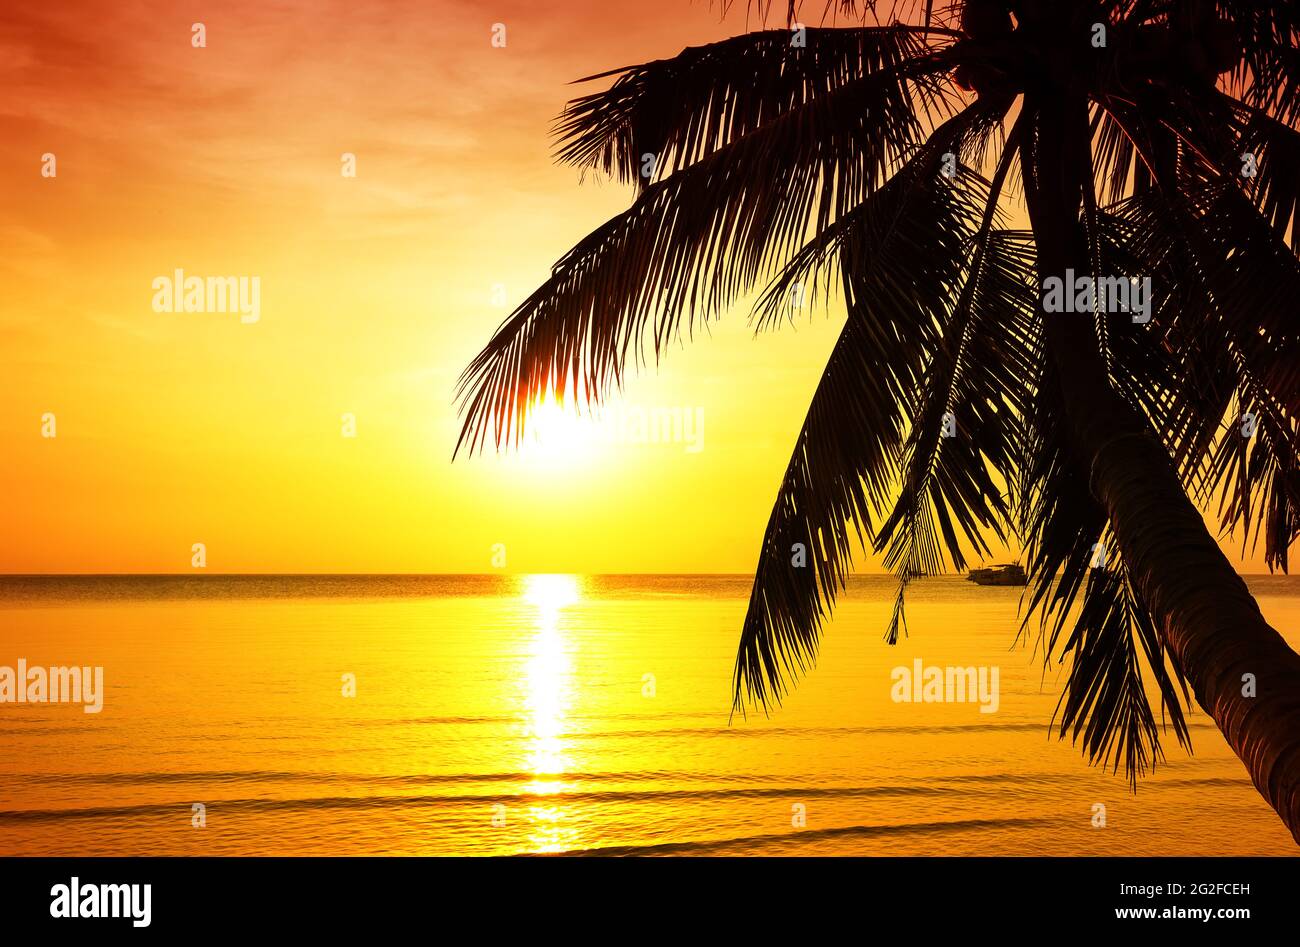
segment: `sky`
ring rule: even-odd
[[[745,16],[702,2],[481,3],[395,0],[383,3],[213,2],[100,2],[7,6],[0,14],[0,246],[0,457],[0,572],[190,572],[199,542],[211,572],[717,572],[752,570],[775,493],[842,314],[824,312],[755,338],[743,306],[667,355],[661,366],[632,380],[598,425],[543,410],[537,442],[517,454],[451,458],[459,425],[452,396],[457,374],[575,241],[629,204],[630,189],[553,162],[551,125],[566,101],[584,90],[570,81],[745,31]],[[154,280],[184,275],[257,277],[261,301],[255,322],[230,312],[156,312]],[[679,440],[636,444],[640,417],[689,420]],[[505,47],[491,44],[496,24],[505,24]],[[345,154],[355,156],[355,177],[342,174]],[[203,23],[205,47],[193,45],[195,23]],[[1262,572],[1257,556],[1239,567]]]

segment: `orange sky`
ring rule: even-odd
[[[741,310],[631,384],[617,408],[703,412],[702,447],[614,444],[554,419],[542,429],[548,441],[522,456],[449,460],[458,425],[451,398],[456,376],[501,320],[577,239],[627,205],[628,190],[552,163],[550,126],[579,77],[744,31],[743,13],[723,21],[707,2],[457,3],[235,2],[10,4],[0,15],[0,244],[0,342],[3,517],[0,572],[189,571],[192,543],[206,543],[209,571],[489,571],[497,543],[514,571],[746,571],[752,568],[774,494],[838,323],[823,316],[754,340]],[[260,277],[261,318],[243,325],[236,313],[155,313],[151,282],[180,268],[193,275]],[[489,44],[494,22],[507,25],[505,49]],[[339,173],[342,153],[356,154],[356,178]],[[206,25],[207,48],[190,45],[194,22]],[[41,177],[43,154],[56,155],[57,177]],[[343,413],[355,415],[357,437],[341,437]],[[40,436],[45,413],[56,416],[57,437]],[[496,285],[504,285],[508,308],[492,305]]]

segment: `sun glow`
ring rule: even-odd
[[[580,597],[579,585],[576,577],[572,575],[554,574],[538,574],[527,576],[524,581],[524,600],[542,611],[543,624],[553,625],[558,617],[559,610],[576,602]]]
[[[519,454],[531,462],[554,467],[590,464],[596,455],[597,433],[594,419],[588,416],[580,416],[573,407],[560,404],[549,394],[529,407],[524,432],[519,447]]]

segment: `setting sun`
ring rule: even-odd
[[[578,580],[574,575],[553,575],[539,574],[526,576],[524,599],[530,604],[538,607],[546,623],[553,623],[559,610],[577,602],[580,596]]]
[[[520,455],[530,462],[550,466],[578,466],[590,463],[595,456],[598,433],[593,419],[586,415],[579,415],[572,405],[562,405],[549,395],[534,404],[529,411],[526,420],[524,437],[520,445]]]

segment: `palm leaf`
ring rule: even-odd
[[[850,313],[816,391],[767,528],[738,651],[735,689],[738,708],[747,700],[764,706],[781,697],[788,679],[803,671],[814,656],[821,623],[852,565],[853,529],[860,543],[886,499],[896,468],[905,421],[899,410],[920,379],[925,348],[930,340],[962,247],[956,202],[945,203],[939,189],[910,201],[907,215],[900,217],[890,205],[901,200],[901,189],[886,185],[859,218],[856,233],[844,250],[847,273],[859,268],[855,258],[871,259],[889,279],[846,280]],[[807,568],[793,565],[798,545],[806,556]],[[920,298],[909,291],[911,286],[930,287]]]
[[[1034,331],[1026,314],[1033,313],[1032,252],[1025,253],[1026,242],[994,231],[998,201],[1015,151],[1006,149],[986,195],[980,226],[970,241],[970,264],[936,353],[929,364],[906,448],[898,499],[875,539],[876,550],[884,552],[884,565],[897,573],[901,582],[885,640],[894,643],[904,619],[905,590],[912,578],[944,571],[945,553],[955,569],[965,568],[962,538],[980,555],[990,551],[981,529],[989,529],[1001,539],[1008,511],[999,488],[993,483],[990,470],[1010,481],[1014,418],[1023,412],[1024,371],[1033,366],[1015,355],[1026,352]],[[960,432],[943,437],[945,419]]]
[[[988,230],[972,241],[970,268],[937,354],[929,366],[906,450],[897,501],[877,534],[874,547],[884,553],[884,565],[897,573],[901,582],[885,640],[895,642],[904,620],[905,591],[912,578],[966,568],[966,549],[983,558],[991,553],[987,534],[1005,540],[1011,517],[1006,488],[1014,479],[1020,419],[1028,408],[1026,378],[1032,376],[1037,349],[1032,244],[1023,233]],[[944,416],[949,414],[956,432],[951,436],[942,436]]]
[[[990,121],[984,109],[973,108],[946,123],[910,163],[869,199],[805,247],[769,290],[766,298],[783,298],[792,279],[806,279],[808,270],[838,259],[848,303],[848,317],[811,403],[766,529],[737,655],[734,692],[736,709],[779,701],[791,679],[804,671],[815,656],[821,625],[851,569],[854,546],[873,534],[875,518],[887,507],[909,418],[905,408],[922,378],[926,357],[935,345],[964,265],[963,252],[982,207],[979,188],[942,184],[936,166],[947,148],[958,149]],[[794,565],[801,547],[806,565]]]
[[[660,178],[680,169],[822,95],[873,74],[892,70],[931,51],[919,28],[895,25],[854,29],[806,29],[801,47],[788,29],[749,33],[711,44],[688,48],[675,57],[592,76],[581,82],[618,76],[608,89],[580,97],[568,104],[557,123],[558,160],[575,166],[598,169],[623,181],[649,186],[653,177],[643,173],[649,155]],[[947,82],[940,78],[927,83],[934,94],[943,96]]]
[[[1132,787],[1163,755],[1155,714],[1144,682],[1149,675],[1156,683],[1162,713],[1172,725],[1179,743],[1190,750],[1190,738],[1177,689],[1167,667],[1167,655],[1145,606],[1120,562],[1112,568],[1094,568],[1089,572],[1081,607],[1071,634],[1060,648],[1061,660],[1070,659],[1070,671],[1056,710],[1061,738],[1069,733],[1077,744],[1081,736],[1088,761],[1117,769],[1122,764]],[[1189,699],[1185,682],[1174,670],[1185,700]],[[1054,639],[1048,651],[1056,649]]]
[[[809,228],[817,232],[869,195],[923,130],[910,106],[909,79],[940,67],[928,59],[855,81],[787,114],[645,190],[631,208],[596,230],[558,262],[551,277],[513,312],[462,375],[456,392],[465,418],[457,448],[476,450],[492,439],[499,449],[521,434],[529,403],[541,392],[571,393],[594,403],[620,382],[628,358],[643,358],[643,337],[653,335],[655,357],[682,331],[720,313],[743,292],[790,257]]]

